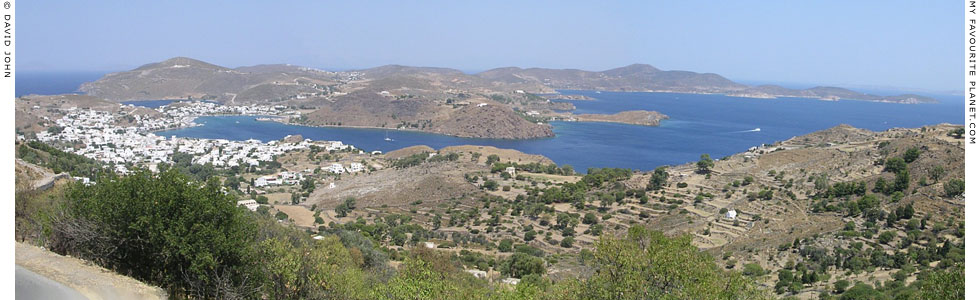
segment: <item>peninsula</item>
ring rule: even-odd
[[[635,110],[630,111],[625,111],[614,114],[583,114],[574,116],[574,120],[586,122],[608,122],[648,126],[659,126],[661,120],[668,119],[668,116],[655,111]]]

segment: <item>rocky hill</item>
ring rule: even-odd
[[[414,89],[435,95],[454,90],[481,93],[509,92],[519,90],[531,93],[552,93],[554,89],[696,93],[711,93],[760,98],[796,97],[830,100],[854,100],[905,103],[931,103],[937,100],[928,97],[910,94],[886,96],[866,94],[842,88],[823,86],[799,90],[772,85],[750,86],[737,83],[717,74],[682,71],[665,71],[646,64],[636,64],[598,72],[573,69],[520,68],[514,67],[498,68],[471,75],[449,68],[419,67],[391,65],[349,72],[326,72],[310,68],[288,65],[260,65],[231,69],[188,58],[178,57],[157,63],[147,64],[131,71],[109,74],[100,80],[82,85],[81,90],[91,95],[119,101],[124,100],[161,99],[194,97],[212,99],[225,102],[285,101],[321,96],[326,98],[335,93],[369,87],[379,92],[394,89]]]
[[[554,136],[549,126],[536,124],[541,119],[527,118],[517,113],[523,111],[537,111],[548,117],[554,112],[571,109],[569,104],[552,102],[536,94],[554,94],[556,89],[675,92],[682,93],[710,93],[759,98],[798,97],[832,100],[845,99],[905,103],[936,102],[930,98],[914,95],[882,96],[870,95],[833,87],[819,87],[803,90],[796,90],[773,86],[753,87],[736,83],[717,74],[682,71],[664,71],[648,65],[638,64],[597,72],[572,69],[514,68],[499,68],[472,75],[454,69],[392,65],[347,72],[331,72],[291,65],[258,65],[233,69],[179,56],[162,62],[144,65],[130,71],[109,74],[94,82],[84,84],[80,89],[89,95],[114,101],[189,98],[213,100],[227,104],[278,104],[304,108],[307,113],[291,122],[319,126],[355,126],[409,129],[465,137],[522,139]],[[630,123],[658,125],[660,117],[643,116],[644,120]],[[593,118],[599,122],[608,118]]]
[[[571,69],[552,69],[534,68],[524,69],[512,67],[493,69],[476,75],[495,82],[505,82],[513,84],[524,83],[539,83],[555,89],[657,92],[725,94],[732,96],[759,98],[796,97],[829,100],[856,100],[903,103],[933,103],[937,100],[924,96],[914,95],[882,96],[865,94],[837,87],[818,87],[801,90],[790,89],[773,85],[750,86],[737,83],[717,74],[682,71],[665,71],[646,64],[635,64],[627,66],[598,72]]]
[[[177,57],[157,63],[147,64],[130,71],[111,73],[96,81],[83,84],[79,89],[89,95],[116,101],[195,98],[213,100],[229,103],[244,103],[262,101],[282,101],[284,97],[294,97],[298,95],[323,93],[327,85],[336,84],[338,80],[346,78],[348,74],[328,72],[307,68],[285,65],[263,65],[231,69],[184,57]]]

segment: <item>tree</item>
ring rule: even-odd
[[[834,292],[840,294],[840,293],[844,293],[850,285],[850,282],[847,280],[842,280],[844,279],[840,280],[839,280],[834,283]]]
[[[759,264],[755,263],[750,263],[745,265],[744,265],[742,274],[748,276],[760,276],[765,275],[765,271]]]
[[[710,173],[710,168],[713,168],[714,164],[713,160],[710,158],[709,154],[702,154],[699,161],[698,161],[696,165],[697,165],[698,173],[702,174],[706,174]]]
[[[595,224],[598,222],[598,218],[597,217],[594,213],[590,212],[588,213],[586,213],[582,220],[582,224]]]
[[[503,252],[510,252],[512,251],[513,241],[509,239],[505,239],[500,241],[497,247],[498,251]]]
[[[482,188],[492,191],[496,191],[499,186],[499,185],[496,181],[492,180],[486,180],[483,185]]]
[[[67,203],[65,213],[52,229],[50,245],[52,250],[95,261],[108,268],[165,288],[173,295],[185,295],[191,289],[215,296],[220,281],[237,285],[257,276],[255,265],[250,259],[257,228],[242,209],[238,209],[233,195],[226,195],[221,190],[221,183],[215,178],[203,183],[193,181],[176,169],[170,169],[157,174],[141,169],[128,176],[102,180],[96,185],[74,185],[66,193]],[[220,279],[214,274],[222,274]]]
[[[959,129],[955,129],[948,132],[947,135],[953,137],[957,139],[962,139],[965,132],[965,128],[957,128]]]
[[[920,150],[917,148],[909,148],[903,153],[903,158],[906,163],[911,163],[917,159],[920,154]]]
[[[239,177],[235,176],[229,176],[229,177],[225,179],[224,186],[231,190],[237,190],[240,184]]]
[[[907,170],[907,165],[905,161],[901,158],[894,157],[886,160],[884,171],[887,172],[897,173],[902,170]]]
[[[892,231],[884,231],[886,232],[882,232],[879,236],[879,243],[882,244],[887,244],[894,239],[895,235],[896,234]]]
[[[658,190],[665,186],[666,186],[669,175],[666,170],[667,168],[665,165],[660,167],[656,168],[650,178],[649,182],[647,186],[647,190]]]
[[[896,175],[893,187],[893,191],[903,191],[908,188],[910,180],[910,174],[908,169],[902,169],[896,173]]]
[[[597,272],[584,283],[579,298],[592,299],[763,299],[763,292],[755,287],[755,283],[739,274],[721,270],[715,263],[713,258],[691,245],[691,236],[669,237],[658,231],[654,231],[640,226],[634,226],[629,229],[627,235],[621,239],[609,236],[603,236],[596,245],[595,257]]]
[[[965,190],[965,184],[964,180],[955,178],[949,180],[944,186],[945,195],[948,197],[955,197],[963,194]]]
[[[530,231],[525,232],[524,236],[524,240],[526,241],[530,241],[535,239],[536,235],[536,231],[532,230]]]
[[[965,270],[962,265],[957,265],[945,270],[941,270],[930,272],[923,281],[920,298],[929,300],[936,299],[965,299]]]
[[[347,197],[344,202],[335,207],[335,211],[338,217],[346,217],[349,213],[355,209],[355,204],[356,200],[352,197]]]
[[[494,164],[495,163],[500,161],[500,157],[499,156],[495,154],[492,154],[487,157],[486,164],[487,165],[489,166]]]
[[[501,271],[510,276],[516,278],[520,278],[526,275],[533,274],[544,274],[545,269],[543,260],[526,253],[519,252],[513,254],[501,263]]]
[[[940,179],[945,175],[945,170],[942,165],[937,165],[935,166],[929,170],[929,178],[936,182]]]
[[[574,175],[575,173],[574,168],[570,165],[566,164],[561,167],[562,173],[564,175]]]
[[[560,244],[561,247],[565,248],[569,248],[573,246],[575,240],[574,237],[569,236],[562,239],[562,240]]]

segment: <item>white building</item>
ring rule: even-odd
[[[90,179],[87,177],[73,177],[76,181],[80,181],[81,183],[85,185],[89,185],[90,183]]]
[[[736,210],[732,209],[729,209],[726,213],[725,218],[726,216],[726,219],[732,220],[736,219],[737,215],[737,214]]]
[[[352,163],[351,163],[349,168],[347,168],[347,170],[349,173],[353,173],[360,172],[364,170],[364,165],[360,163],[356,162]]]
[[[345,172],[345,169],[342,164],[338,163],[334,163],[330,165],[325,169],[329,172],[337,174],[341,174]]]
[[[480,279],[485,279],[487,276],[487,272],[485,271],[480,270],[476,269],[467,269],[465,271],[471,274],[477,278]]]
[[[252,211],[256,211],[259,206],[259,205],[255,200],[247,199],[249,200],[245,200],[237,201],[237,205],[241,206],[245,206],[247,208]]]

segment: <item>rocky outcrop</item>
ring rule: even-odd
[[[528,139],[554,136],[550,125],[532,123],[519,116],[510,109],[499,105],[487,105],[482,107],[476,106],[465,107],[454,112],[449,118],[434,125],[432,132],[462,137],[485,138]]]

